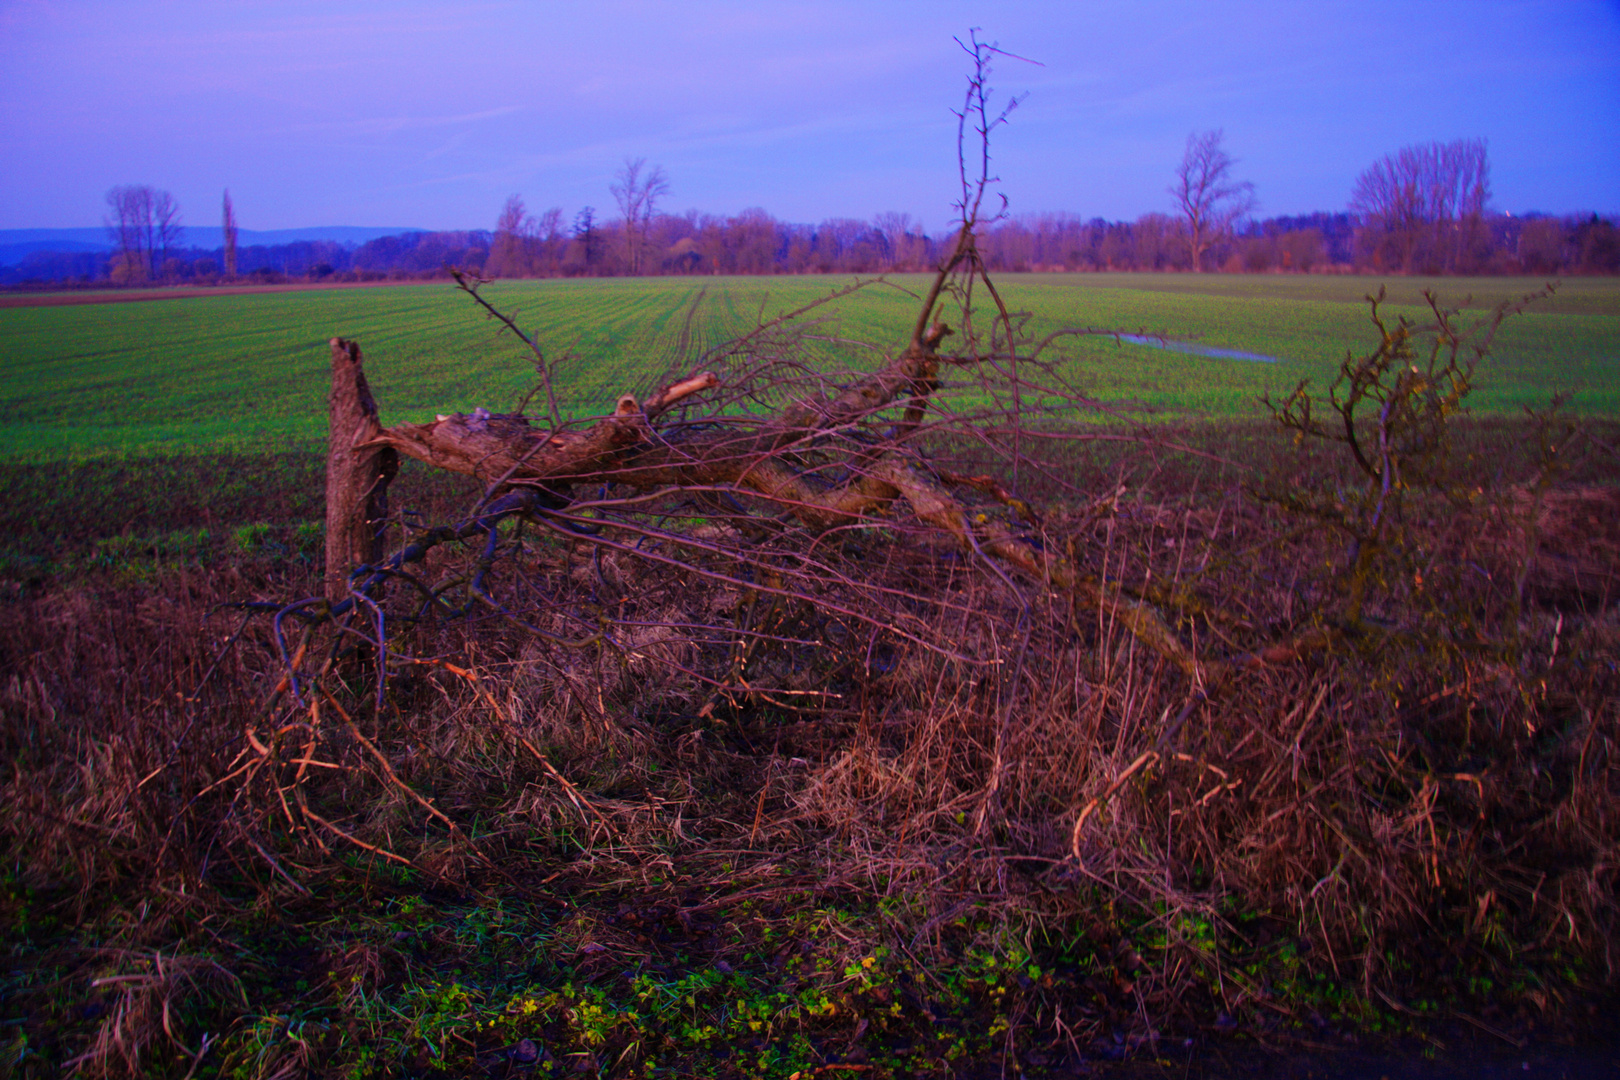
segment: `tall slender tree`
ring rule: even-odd
[[[118,260],[113,272],[115,281],[132,282],[145,280],[148,274],[148,246],[147,227],[150,217],[149,189],[134,185],[120,185],[108,191],[106,198],[110,213],[105,222],[118,251]]]
[[[233,205],[229,191],[226,188],[223,198],[223,260],[226,277],[235,277],[237,273],[237,253],[238,231]]]
[[[153,196],[153,231],[155,242],[153,257],[153,272],[156,277],[168,261],[171,249],[178,246],[183,230],[178,203],[168,191],[157,190]]]

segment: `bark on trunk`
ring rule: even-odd
[[[363,373],[361,351],[358,343],[335,338],[330,341],[332,370],[326,487],[325,594],[334,601],[348,597],[348,577],[357,566],[380,561],[384,551],[384,525],[387,513],[387,489],[400,464],[397,450],[373,442],[381,433],[377,407]]]

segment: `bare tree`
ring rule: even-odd
[[[1235,221],[1255,208],[1252,182],[1232,180],[1231,171],[1235,162],[1222,147],[1223,130],[1189,134],[1182,161],[1176,171],[1176,183],[1168,189],[1185,223],[1192,271],[1202,271],[1202,256],[1212,244],[1229,233]]]
[[[144,281],[148,275],[150,242],[149,235],[150,211],[150,189],[138,186],[126,185],[112,188],[105,197],[111,214],[105,221],[118,251],[118,260],[114,270],[114,279],[123,282]]]
[[[534,220],[528,217],[524,201],[518,193],[508,197],[498,218],[490,253],[483,273],[490,278],[523,276],[530,268],[525,247],[526,234]]]
[[[642,272],[643,253],[649,224],[655,212],[657,201],[669,193],[667,177],[660,166],[655,165],[648,169],[645,158],[627,159],[610,189],[622,213],[628,266],[632,276]]]
[[[536,218],[530,218],[533,222],[532,235],[539,248],[538,271],[547,274],[554,274],[561,262],[566,240],[564,233],[561,208],[554,207],[546,210]]]
[[[111,214],[106,223],[119,251],[120,264],[126,280],[138,281],[156,278],[169,250],[178,243],[182,229],[178,204],[169,192],[142,185],[122,185],[108,191],[106,198]]]
[[[178,204],[168,191],[154,190],[151,197],[152,217],[152,235],[154,242],[151,258],[155,277],[157,269],[167,262],[170,250],[178,245],[182,232],[182,226]]]
[[[1365,244],[1372,249],[1375,264],[1394,263],[1402,272],[1455,270],[1479,241],[1490,191],[1487,146],[1485,139],[1467,139],[1446,143],[1432,142],[1404,147],[1379,159],[1357,178],[1349,209],[1363,218]]]
[[[237,273],[237,255],[238,229],[232,201],[227,188],[223,198],[223,260],[226,277],[235,277]]]
[[[914,224],[909,213],[891,211],[878,214],[873,221],[874,228],[883,236],[887,250],[887,262],[892,269],[901,270],[913,269],[912,262],[913,249],[919,246],[913,234]]]

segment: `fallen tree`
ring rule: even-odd
[[[341,603],[355,587],[362,595],[428,549],[417,544],[381,570],[378,526],[385,519],[387,487],[400,454],[481,480],[487,495],[469,520],[480,533],[510,514],[613,548],[651,537],[685,554],[701,553],[769,574],[780,583],[748,585],[801,598],[853,580],[813,554],[830,540],[878,528],[898,529],[913,540],[932,532],[1012,587],[1009,571],[1033,586],[1112,608],[1148,643],[1190,675],[1199,673],[1196,658],[1150,609],[1087,576],[1038,538],[1031,509],[990,475],[958,472],[935,463],[928,450],[970,433],[1008,462],[1022,451],[1009,447],[1021,417],[1003,408],[963,414],[937,411],[942,369],[972,369],[982,377],[971,387],[1005,389],[1028,413],[1050,414],[1079,398],[1073,391],[1014,375],[1019,364],[1052,373],[1041,357],[1050,340],[1023,352],[1005,308],[998,307],[995,324],[1006,329],[988,349],[941,352],[951,328],[938,314],[940,298],[954,278],[989,280],[977,255],[970,221],[925,300],[910,342],[873,373],[843,378],[783,371],[759,353],[762,340],[782,357],[783,318],[734,343],[719,358],[751,371],[735,382],[705,370],[661,386],[643,401],[625,393],[612,414],[581,425],[534,426],[524,414],[442,415],[429,424],[380,425],[364,379],[358,343],[333,339],[332,453],[329,461],[327,547],[330,598]],[[930,620],[890,601],[852,614],[921,641]],[[647,523],[676,515],[682,502],[703,507],[703,528],[683,531]],[[738,410],[769,395],[788,399],[770,413]],[[457,281],[476,298],[479,282],[458,273]],[[1000,508],[992,515],[979,506],[987,497]],[[343,570],[360,565],[358,583]]]
[[[1151,605],[1086,569],[1040,528],[1040,518],[1006,481],[1038,475],[1064,489],[1063,465],[1044,459],[1038,447],[1068,449],[1074,440],[1140,437],[1097,427],[1100,406],[1072,382],[1062,345],[1077,336],[1118,334],[1113,329],[1067,329],[1034,340],[994,287],[977,247],[989,185],[989,136],[1008,114],[991,115],[985,78],[992,47],[972,42],[975,67],[959,117],[963,166],[957,238],[920,300],[908,339],[874,366],[833,368],[810,359],[828,343],[820,317],[826,306],[861,289],[896,287],[881,279],[857,282],[812,305],[782,314],[701,357],[697,370],[673,373],[642,399],[626,391],[608,416],[566,421],[555,391],[555,367],[539,344],[479,292],[485,280],[453,270],[458,286],[533,351],[547,416],[538,424],[523,412],[442,415],[430,423],[383,426],[365,380],[359,343],[333,338],[331,435],[327,490],[327,598],[338,614],[370,604],[387,579],[402,577],[437,544],[483,534],[488,550],[472,590],[487,607],[512,613],[482,586],[501,549],[497,526],[518,517],[561,537],[821,609],[832,616],[972,663],[1003,664],[1026,634],[1030,604],[1052,600],[1104,609],[1199,686],[1213,671]],[[382,556],[388,489],[401,455],[480,480],[485,494],[463,523],[419,534],[390,559]],[[1004,593],[996,606],[965,601],[933,576],[902,584],[891,571],[901,554],[953,574],[981,574]],[[950,612],[999,641],[989,651],[939,634],[940,617]],[[412,581],[432,607],[434,588]]]

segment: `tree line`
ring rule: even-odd
[[[604,219],[589,205],[567,219],[559,206],[531,215],[521,194],[508,197],[491,231],[409,232],[354,245],[317,241],[238,248],[234,205],[224,194],[222,248],[183,247],[179,205],[170,193],[142,185],[117,186],[106,194],[112,254],[31,252],[17,266],[0,268],[0,284],[77,281],[84,284],[216,283],[223,281],[364,281],[446,276],[453,265],[493,278],[642,275],[860,273],[921,271],[934,268],[952,237],[929,235],[909,214],[889,212],[871,219],[832,218],[813,225],[782,222],[758,206],[733,215],[660,212],[671,185],[662,167],[628,158],[609,186],[618,214]],[[1061,213],[1006,215],[981,226],[979,249],[991,271],[1462,274],[1608,274],[1620,272],[1620,230],[1613,219],[1596,214],[1519,216],[1491,210],[1488,148],[1481,138],[1410,145],[1377,160],[1357,178],[1345,211],[1257,218],[1254,185],[1237,177],[1219,130],[1190,135],[1163,212],[1149,212],[1129,222]]]

